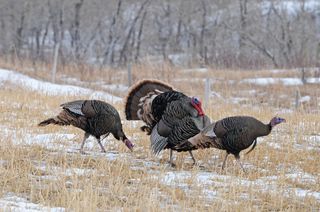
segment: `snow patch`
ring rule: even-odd
[[[107,85],[102,85],[101,87],[114,91],[121,92],[127,92],[128,90],[128,86],[120,84],[109,84]]]
[[[268,142],[267,145],[274,148],[275,149],[282,149],[281,145],[277,143],[272,143]]]
[[[231,178],[228,176],[220,175],[209,172],[200,172],[193,175],[191,172],[183,171],[179,171],[181,172],[166,172],[165,174],[161,180],[162,183],[168,185],[174,185],[178,183],[180,183],[186,180],[191,179],[198,183],[200,185],[209,185],[214,183],[214,181],[212,180],[216,179],[219,181],[223,181]]]
[[[303,183],[309,183],[316,184],[317,182],[317,178],[314,176],[308,173],[301,172],[297,172],[297,173],[290,174],[286,174],[286,177],[292,179],[292,180],[297,181]]]
[[[320,78],[307,78],[306,81],[307,83],[314,84],[320,84]]]
[[[64,150],[66,149],[66,145],[56,142],[59,141],[66,141],[71,144],[69,145],[74,145],[74,148],[76,148],[74,143],[72,141],[77,136],[73,134],[60,134],[56,133],[48,134],[34,134],[24,133],[24,135],[22,139],[18,139],[16,134],[13,135],[12,142],[16,145],[39,145],[48,149],[60,150]]]
[[[77,86],[56,84],[35,79],[14,71],[0,69],[0,82],[4,82],[7,81],[13,84],[35,91],[43,93],[49,95],[69,95],[73,96],[80,95],[78,96],[88,95],[92,98],[97,98],[111,102],[115,102],[123,100],[119,97],[117,97],[112,95],[101,91],[95,91],[91,89],[79,87]]]
[[[264,86],[272,84],[280,84],[280,83],[284,85],[290,86],[297,85],[303,85],[301,79],[295,78],[259,78],[253,79],[255,78],[248,78],[250,79],[245,79],[240,82],[245,83],[249,83]]]
[[[310,96],[304,96],[300,98],[299,101],[301,103],[308,102],[312,99],[311,98]]]
[[[301,79],[299,78],[247,78],[249,79],[244,79],[239,82],[243,83],[247,83],[259,85],[263,86],[277,84],[282,84],[286,86],[294,86],[303,85],[303,83]],[[307,78],[306,81],[307,83],[311,83],[316,84],[316,83],[320,84],[320,79],[318,78]]]
[[[192,72],[204,73],[208,72],[208,69],[206,68],[195,68],[193,69],[186,69],[182,71],[187,72],[189,72],[187,73]]]
[[[13,193],[6,193],[0,200],[0,208],[4,211],[11,211],[20,212],[25,211],[29,212],[44,211],[57,212],[61,212],[65,211],[65,208],[58,207],[54,207],[52,208],[44,206],[40,204],[35,204],[23,197],[20,197]]]
[[[320,192],[316,192],[308,190],[298,188],[298,189],[293,190],[295,191],[295,195],[299,197],[305,198],[306,197],[311,197],[309,196],[316,198],[314,199],[320,200]]]

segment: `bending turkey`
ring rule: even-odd
[[[106,152],[101,142],[101,136],[103,135],[107,136],[111,133],[117,140],[122,140],[128,148],[132,151],[133,145],[129,139],[126,136],[123,130],[119,114],[115,108],[111,105],[105,102],[97,100],[78,100],[62,104],[61,106],[63,110],[55,117],[47,119],[39,123],[38,126],[45,126],[50,124],[63,125],[71,125],[81,129],[85,131],[84,137],[81,145],[80,152],[84,154],[83,149],[86,139],[91,135],[94,136],[97,140],[101,148],[102,152]]]
[[[247,116],[235,116],[231,117],[228,117],[213,123],[206,127],[202,132],[198,134],[194,137],[189,139],[189,141],[195,148],[212,147],[224,150],[226,150],[226,154],[223,162],[222,169],[224,169],[226,162],[227,158],[230,153],[234,155],[236,159],[243,171],[245,171],[240,161],[240,157],[239,153],[253,144],[251,148],[246,154],[252,151],[255,147],[257,142],[257,138],[270,134],[274,126],[286,121],[285,119],[278,117],[273,117],[268,124],[265,124],[253,117]]]
[[[127,120],[142,120],[147,124],[140,128],[150,136],[151,144],[151,148],[154,154],[158,154],[164,149],[170,148],[170,164],[174,165],[172,162],[172,150],[179,151],[189,151],[194,163],[196,162],[191,151],[196,148],[190,148],[191,146],[183,143],[188,142],[188,138],[192,137],[200,132],[201,129],[210,124],[210,119],[206,116],[205,116],[201,106],[201,102],[195,97],[189,97],[182,93],[174,90],[171,85],[155,80],[143,80],[134,85],[133,85],[126,99],[125,112]]]

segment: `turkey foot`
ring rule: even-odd
[[[188,151],[193,161],[193,164],[191,165],[197,165],[197,163],[192,153],[192,151]]]
[[[89,155],[89,153],[86,153],[84,150],[80,149],[80,153],[83,155]]]
[[[172,162],[168,161],[169,166],[173,168],[176,168],[176,164],[174,163],[170,163]]]
[[[197,167],[201,169],[205,169],[205,166],[200,164],[200,163],[197,162],[192,165],[195,167]]]

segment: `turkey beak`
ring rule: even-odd
[[[128,148],[132,151],[133,151],[134,144],[128,139],[124,139],[123,141]]]

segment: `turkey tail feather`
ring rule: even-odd
[[[149,95],[150,99],[153,95],[153,94],[157,94],[163,92],[171,90],[173,90],[172,86],[169,85],[160,81],[154,80],[141,80],[131,87],[130,92],[129,90],[128,94],[126,98],[125,109],[126,120],[140,120],[140,117],[138,117],[137,113],[140,108],[141,110],[141,98],[144,97],[146,98],[142,99],[145,101]]]
[[[55,118],[51,118],[47,119],[39,123],[38,126],[45,126],[51,124],[59,124],[59,121],[54,119]]]
[[[58,118],[60,117],[56,117],[54,118],[50,118],[43,121],[38,124],[38,126],[45,126],[50,124],[61,125],[70,125],[70,123],[68,123],[60,119]]]
[[[38,124],[38,126],[45,126],[50,124],[61,125],[72,125],[80,128],[83,129],[85,128],[85,123],[83,119],[85,119],[86,118],[73,113],[66,110],[62,110],[59,115],[53,118],[50,118],[43,121]]]

